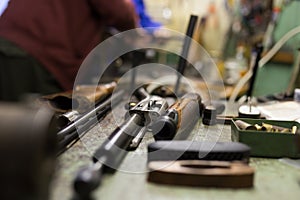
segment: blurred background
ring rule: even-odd
[[[146,7],[153,19],[162,23],[166,27],[184,33],[186,29],[190,15],[193,14],[199,16],[199,22],[193,38],[203,46],[214,59],[222,75],[226,85],[235,85],[238,81],[246,72],[249,68],[251,56],[251,52],[255,44],[263,43],[263,56],[288,32],[299,25],[299,15],[300,1],[292,0],[268,0],[264,1],[250,0],[205,0],[201,1],[193,0],[169,0],[155,1],[145,0]],[[256,78],[253,96],[272,94],[285,91],[289,84],[293,69],[293,64],[296,60],[297,50],[300,44],[300,34],[294,34],[264,66],[260,68]],[[194,52],[190,51],[192,57]]]

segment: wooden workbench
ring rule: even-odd
[[[129,153],[121,166],[122,170],[112,175],[105,175],[101,186],[93,194],[94,199],[99,199],[112,200],[116,199],[129,200],[159,200],[206,199],[227,199],[233,200],[254,199],[258,200],[273,199],[299,199],[300,195],[300,170],[278,161],[278,159],[251,158],[250,165],[254,167],[256,171],[255,176],[254,188],[250,189],[241,189],[237,190],[227,189],[205,188],[196,188],[160,185],[147,182],[146,164],[147,158],[147,144],[154,140],[150,135],[146,135],[145,139],[137,150]],[[71,199],[73,195],[72,181],[79,168],[91,163],[91,157],[92,153],[115,128],[114,118],[122,119],[123,113],[122,105],[119,105],[117,112],[110,114],[67,151],[58,158],[58,164],[56,174],[52,184],[51,195],[51,200],[62,200]],[[222,141],[230,141],[231,135],[230,125],[223,126],[219,125],[208,129],[199,122],[190,139],[199,140]],[[227,114],[236,114],[234,107],[227,105],[228,109]]]

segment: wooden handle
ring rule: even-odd
[[[173,109],[177,111],[178,115],[178,122],[177,127],[178,129],[186,124],[190,124],[189,122],[194,118],[195,118],[199,119],[200,115],[200,109],[201,98],[199,94],[195,93],[188,93],[169,107],[171,108],[169,109]]]
[[[208,187],[235,188],[246,188],[253,187],[254,169],[246,164],[241,162],[232,162],[214,161],[192,160],[188,160],[184,161],[173,161],[175,162],[156,161],[150,162],[148,166],[150,171],[148,177],[148,181],[162,184],[175,185],[195,186]]]
[[[63,113],[64,113],[73,109],[72,108],[76,110],[80,113],[86,112],[91,106],[95,105],[96,102],[99,102],[103,100],[107,97],[112,93],[116,86],[116,82],[111,82],[113,83],[104,84],[96,86],[94,85],[80,85],[75,87],[74,91],[69,91],[58,93],[48,95],[41,97],[41,101],[47,103],[50,108],[56,112]]]

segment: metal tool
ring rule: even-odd
[[[258,43],[260,44],[256,44],[254,51],[255,51],[254,53],[256,54],[255,59],[254,65],[252,71],[252,76],[250,80],[248,92],[247,90],[247,97],[252,97],[254,85],[259,66],[259,62],[261,58],[261,53],[262,55],[263,48],[262,44]]]
[[[191,42],[193,35],[196,23],[198,19],[198,16],[192,15],[191,14],[187,30],[185,39],[184,40],[183,47],[180,58],[179,56],[179,60],[177,70],[177,77],[174,93],[178,95],[181,78],[184,74],[184,73],[187,63],[186,59],[187,59]]]
[[[145,53],[140,50],[136,50],[132,52],[132,63],[131,76],[131,80],[130,87],[131,91],[134,91],[136,86],[136,76],[137,72],[136,67],[141,64],[142,61]]]
[[[299,73],[300,63],[300,48],[298,48],[297,57],[293,67],[293,69],[290,81],[285,93],[286,98],[287,97],[292,95],[296,80]]]
[[[259,109],[257,107],[253,106],[252,100],[251,97],[248,97],[247,105],[244,105],[240,106],[238,112],[238,116],[241,118],[251,118],[256,119],[260,118],[261,113]]]
[[[252,97],[254,85],[256,78],[257,72],[259,68],[259,62],[261,58],[261,53],[262,55],[263,48],[262,44],[258,43],[260,44],[256,44],[255,48],[253,53],[255,54],[254,58],[255,60],[252,69],[252,76],[250,80],[248,92],[247,90],[247,100],[248,104],[246,105],[242,105],[239,109],[239,117],[244,118],[259,118],[260,116],[260,112],[254,105],[253,107]]]

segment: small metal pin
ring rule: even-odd
[[[128,150],[132,151],[136,149],[137,149],[137,148],[141,142],[148,129],[148,127],[143,127],[137,135],[131,142],[130,146],[129,146]]]

